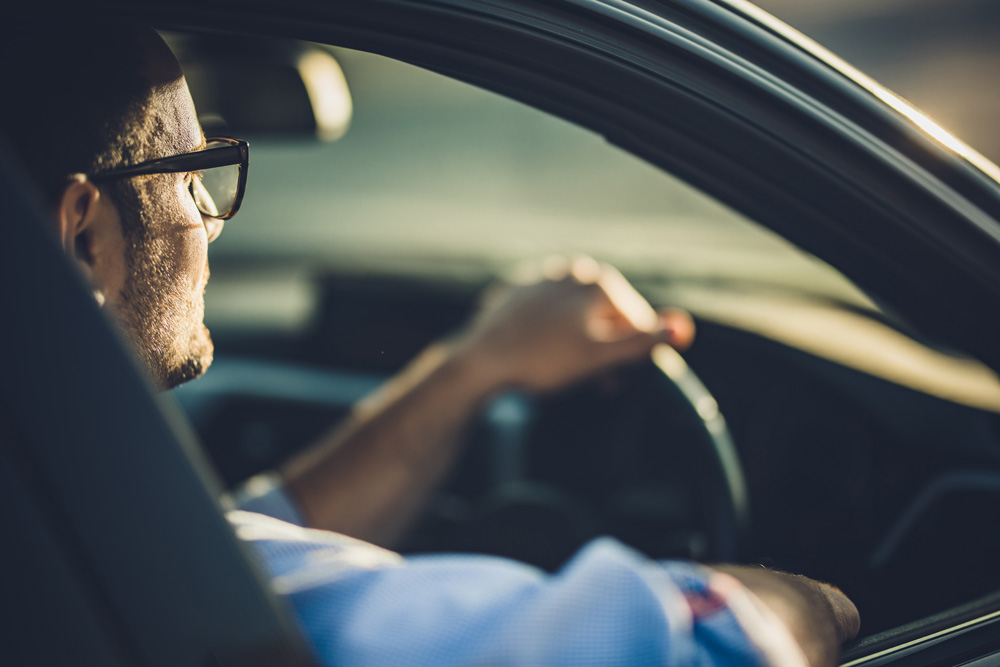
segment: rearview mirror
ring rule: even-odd
[[[180,61],[206,135],[233,135],[252,137],[314,137],[326,142],[340,138],[348,129],[353,109],[350,93],[342,70],[330,51],[315,45],[299,42],[230,36],[168,35],[164,36]]]

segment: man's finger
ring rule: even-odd
[[[641,361],[648,358],[654,346],[665,342],[666,331],[658,330],[653,332],[634,332],[627,336],[614,341],[605,342],[598,346],[593,351],[591,358],[596,367],[610,367],[615,365]]]
[[[636,331],[651,333],[661,330],[661,326],[656,312],[651,306],[616,268],[606,264],[601,266],[602,270],[599,284],[603,289],[611,305]]]
[[[690,314],[685,311],[677,309],[666,309],[659,314],[660,322],[666,336],[666,342],[672,347],[681,351],[686,350],[693,343],[695,335],[695,324]]]

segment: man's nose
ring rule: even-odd
[[[225,222],[224,220],[203,215],[202,217],[206,230],[209,244],[221,235]]]

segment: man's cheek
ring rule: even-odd
[[[180,229],[169,241],[171,250],[170,257],[171,268],[175,275],[174,284],[179,288],[185,285],[190,293],[196,294],[202,290],[207,279],[207,250],[208,246],[207,237],[202,224],[195,228],[188,227]]]
[[[207,252],[208,246],[207,236],[202,227],[202,232],[195,237],[190,244],[190,251],[187,255],[186,259],[190,274],[192,288],[196,294],[200,294],[204,289],[208,276],[207,268],[208,264]]]

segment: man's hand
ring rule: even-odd
[[[691,318],[681,311],[656,312],[615,268],[586,257],[572,259],[552,258],[490,291],[484,300],[483,307],[467,329],[454,341],[456,353],[464,357],[484,380],[497,388],[516,387],[532,391],[546,391],[560,388],[614,366],[646,358],[655,344],[665,342],[675,347],[686,348],[693,338],[694,328]]]
[[[803,652],[811,667],[831,667],[836,664],[841,645],[857,636],[860,626],[860,616],[853,602],[838,589],[830,585],[802,576],[756,567],[729,565],[713,565],[712,567],[737,579],[756,596],[757,600],[784,625]]]
[[[452,463],[461,442],[461,433],[493,395],[504,389],[516,387],[532,391],[555,390],[616,365],[647,358],[654,344],[665,342],[684,348],[694,336],[691,317],[676,311],[659,315],[616,270],[587,258],[550,260],[526,279],[493,290],[469,327],[451,341],[428,348],[397,376],[357,406],[349,418],[316,447],[290,461],[282,470],[288,489],[309,524],[390,546],[405,530]]]

